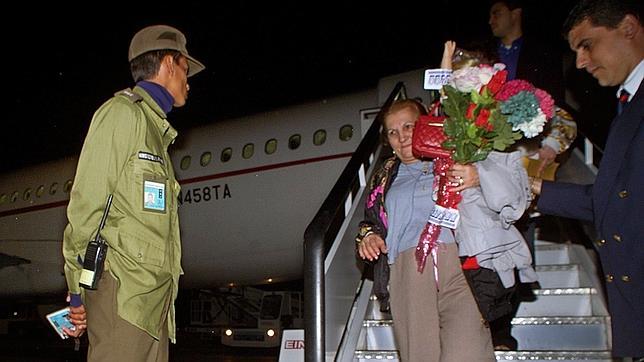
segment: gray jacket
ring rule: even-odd
[[[530,204],[530,193],[527,174],[522,164],[520,151],[510,153],[498,152],[491,152],[485,160],[476,163],[480,181],[480,187],[467,189],[462,192],[463,199],[458,206],[460,221],[455,231],[460,256],[476,256],[479,266],[495,270],[506,288],[515,285],[514,268],[518,269],[521,282],[533,282],[537,280],[537,275],[531,265],[532,259],[528,246],[521,234],[512,224],[520,218]]]

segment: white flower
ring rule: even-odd
[[[524,134],[526,138],[531,138],[536,136],[542,132],[545,124],[547,120],[545,115],[539,108],[538,115],[534,117],[531,121],[522,123],[517,125],[513,126],[513,131],[520,130]]]
[[[467,67],[454,71],[449,82],[449,84],[455,88],[459,91],[465,93],[469,93],[474,90],[478,92],[478,91],[483,84],[480,79],[479,74],[478,67]]]
[[[501,63],[497,63],[492,66],[482,64],[478,66],[461,68],[453,72],[452,76],[450,79],[449,84],[461,92],[468,93],[472,91],[479,92],[482,86],[488,84],[494,74],[498,71],[505,69],[505,65]]]

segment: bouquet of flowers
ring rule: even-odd
[[[445,95],[442,99],[442,105],[447,116],[443,129],[447,137],[442,147],[452,151],[452,161],[464,164],[484,160],[492,150],[502,151],[522,137],[530,138],[539,134],[547,121],[554,115],[554,101],[548,93],[523,80],[514,80],[506,82],[507,72],[504,65],[499,63],[492,66],[484,64],[460,69],[454,72],[450,81],[443,89]]]
[[[423,271],[428,254],[433,251],[442,226],[455,229],[461,217],[457,208],[462,198],[461,193],[451,191],[451,186],[444,175],[454,162],[464,164],[485,160],[492,151],[502,151],[522,137],[531,138],[541,133],[547,120],[553,117],[555,110],[553,99],[548,93],[523,80],[506,81],[507,75],[504,64],[481,65],[462,68],[454,72],[448,83],[443,88],[444,95],[441,99],[442,106],[447,117],[443,124],[443,131],[447,137],[441,147],[451,151],[450,157],[435,157],[434,173],[438,184],[436,204],[422,233],[416,251],[419,272]]]

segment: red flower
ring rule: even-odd
[[[474,110],[476,109],[477,105],[474,103],[470,103],[467,110],[466,109],[466,113],[465,117],[470,120],[474,118]]]
[[[483,108],[479,113],[475,121],[475,125],[480,128],[484,128],[489,131],[490,126],[491,126],[488,121],[491,113],[489,109]]]
[[[502,87],[505,84],[507,76],[507,70],[500,70],[502,71],[497,71],[492,77],[486,86],[489,91],[492,95],[496,94]]]

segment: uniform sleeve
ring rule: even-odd
[[[126,165],[130,156],[135,152],[135,141],[141,124],[138,106],[116,97],[104,104],[94,115],[81,152],[67,210],[68,224],[64,232],[63,241],[63,254],[65,261],[65,274],[69,291],[75,294],[80,293],[79,281],[82,268],[81,261],[84,256],[87,243],[96,233],[106,202],[108,194],[114,191],[119,176]]]
[[[568,183],[543,181],[541,193],[538,199],[537,207],[541,212],[552,215],[578,219],[591,222],[593,221],[593,210],[592,193],[593,185],[580,185]]]

